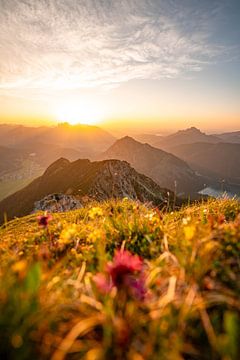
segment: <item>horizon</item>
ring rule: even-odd
[[[194,126],[207,133],[218,133],[239,130],[240,116],[239,88],[240,80],[240,24],[239,20],[240,4],[237,0],[190,2],[147,0],[102,1],[100,5],[91,0],[66,2],[57,0],[33,1],[0,0],[0,46],[1,50],[0,69],[0,123],[21,124],[27,126],[53,126],[63,122],[68,122],[73,125],[79,123],[98,126],[113,133],[169,133]]]
[[[185,128],[178,128],[170,130],[169,129],[157,130],[158,129],[152,130],[148,130],[140,132],[134,128],[134,129],[129,128],[120,130],[112,129],[108,127],[97,124],[87,124],[81,123],[71,124],[67,122],[62,122],[51,124],[44,124],[38,125],[34,124],[14,123],[4,123],[3,121],[0,125],[17,127],[20,126],[28,128],[39,128],[43,127],[50,128],[54,128],[60,126],[67,126],[75,128],[80,127],[99,128],[107,132],[117,138],[121,138],[129,136],[131,137],[135,135],[152,135],[161,136],[166,137],[164,136],[172,135],[179,132],[184,132],[188,130],[193,129],[197,130],[204,134],[211,135],[219,135],[224,133],[239,132],[239,127],[231,131],[222,132],[219,130],[211,131],[200,128],[194,126],[190,126]]]

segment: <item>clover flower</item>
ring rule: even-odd
[[[114,286],[118,290],[125,289],[131,293],[131,295],[140,300],[144,299],[146,293],[145,284],[145,280],[143,274],[143,263],[141,259],[137,255],[133,255],[127,251],[116,251],[113,261],[108,263],[106,267],[106,274],[100,273],[95,276],[94,280],[99,290],[103,293],[108,293]]]
[[[53,220],[52,219],[52,215],[48,214],[49,213],[45,212],[44,215],[41,215],[37,216],[38,224],[40,227],[47,228],[48,226],[49,221]]]
[[[136,255],[132,255],[130,252],[126,251],[117,251],[113,259],[113,262],[109,262],[107,265],[107,271],[111,277],[114,286],[118,287],[122,285],[125,281],[127,276],[136,272],[140,272],[142,269],[143,264],[141,259]]]

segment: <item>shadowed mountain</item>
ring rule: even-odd
[[[181,145],[171,148],[171,152],[182,159],[186,161],[192,168],[205,175],[210,176],[214,178],[221,178],[226,180],[240,185],[240,144],[222,143],[211,144],[209,143],[197,143],[193,144],[189,144]]]
[[[171,154],[159,149],[153,147],[148,144],[143,144],[128,136],[116,141],[106,152],[101,155],[101,159],[115,159],[124,160],[128,162],[138,171],[150,177],[161,186],[175,191],[175,184],[177,187],[177,194],[183,193],[186,195],[192,194],[201,188],[204,182],[201,178],[197,176],[193,170],[182,160]]]
[[[194,127],[192,127],[185,130],[179,130],[179,131],[175,133],[165,137],[154,143],[154,146],[159,148],[168,150],[173,147],[178,145],[185,144],[189,144],[198,142],[213,143],[217,143],[222,141],[221,139],[214,135],[208,135],[202,132],[198,129]]]
[[[151,134],[138,134],[133,136],[134,139],[143,143],[147,143],[153,146],[154,146],[154,144],[158,142],[163,140],[164,138],[164,136],[157,135]]]
[[[240,131],[237,131],[233,132],[229,132],[215,135],[223,141],[229,143],[239,143],[240,145]]]
[[[162,188],[151,179],[135,171],[127,162],[116,160],[111,160],[96,162],[91,162],[88,160],[78,160],[74,162],[61,158],[48,167],[48,168],[42,176],[34,180],[31,184],[0,202],[0,209],[1,223],[5,212],[9,220],[16,216],[22,216],[28,214],[33,211],[35,202],[40,200],[46,196],[53,193],[73,195],[80,199],[87,196],[91,199],[102,201],[111,198],[120,198],[127,197],[133,199],[137,199],[143,202],[151,202],[157,206],[163,204],[169,200],[169,196],[173,199],[173,194],[167,190]]]

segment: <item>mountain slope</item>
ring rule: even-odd
[[[158,142],[163,140],[164,138],[164,136],[157,135],[151,134],[136,134],[138,135],[134,135],[133,138],[138,141],[143,143],[147,143],[153,146],[154,146],[154,144]]]
[[[179,131],[164,138],[154,144],[154,146],[163,149],[168,149],[175,146],[182,144],[187,144],[199,142],[213,143],[217,143],[223,141],[216,136],[212,135],[208,135],[202,132],[198,129],[194,127],[193,127],[183,130],[179,130]]]
[[[60,147],[56,145],[46,144],[34,142],[35,143],[27,143],[23,148],[7,147],[0,146],[0,200],[20,189],[37,177],[43,173],[47,166],[49,166],[54,161],[61,157],[65,157],[72,161],[85,156],[81,152],[73,149]]]
[[[222,141],[230,143],[240,143],[240,131],[236,131],[234,132],[230,132],[219,134],[217,134],[217,137],[221,139]]]
[[[170,151],[177,156],[188,162],[191,167],[202,173],[206,175],[210,175],[223,178],[223,179],[231,181],[235,183],[240,184],[240,144],[230,143],[218,143],[214,144],[206,143],[196,143],[194,144],[189,144],[181,145],[171,148]]]
[[[161,186],[175,191],[175,180],[177,187],[177,193],[191,194],[202,187],[203,180],[194,174],[196,173],[182,160],[171,154],[159,149],[153,147],[148,144],[143,144],[129,137],[124,137],[113,144],[106,152],[101,155],[101,159],[115,159],[124,160],[128,162],[138,171],[150,177]]]
[[[10,172],[15,171],[21,167],[21,161],[24,157],[25,156],[24,152],[18,151],[20,150],[13,149],[7,148],[9,147],[0,146],[0,160],[1,158],[0,165],[0,177]]]
[[[1,222],[3,219],[3,214],[6,213],[9,220],[15,216],[22,216],[28,214],[33,211],[34,203],[48,195],[54,193],[58,193],[74,195],[80,198],[87,195],[89,198],[102,201],[111,198],[120,198],[127,197],[145,202],[152,201],[155,205],[159,205],[168,200],[167,190],[161,188],[149,178],[143,175],[138,173],[125,162],[116,160],[112,160],[96,162],[91,162],[88,160],[78,160],[74,162],[61,158],[50,166],[41,177],[37,178],[28,186],[0,202],[0,208]]]

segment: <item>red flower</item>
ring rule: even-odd
[[[115,286],[119,290],[120,288],[124,288],[131,293],[131,295],[140,300],[144,299],[146,293],[145,284],[145,280],[143,274],[143,263],[141,259],[137,255],[133,255],[127,251],[117,251],[114,256],[113,261],[108,263],[106,269],[107,275],[100,273],[93,278],[99,290],[103,293],[107,293]]]
[[[125,283],[126,277],[131,274],[133,274],[137,272],[141,272],[143,264],[141,259],[136,255],[132,255],[130,252],[126,251],[117,251],[113,259],[113,262],[107,264],[107,271],[110,275],[114,286],[118,287]]]
[[[104,294],[106,294],[112,289],[113,285],[110,279],[106,279],[108,278],[102,273],[97,273],[93,278],[94,281],[98,289]]]
[[[52,216],[46,212],[45,213],[44,215],[37,216],[38,224],[40,227],[47,228],[49,221],[53,220],[52,219]]]

